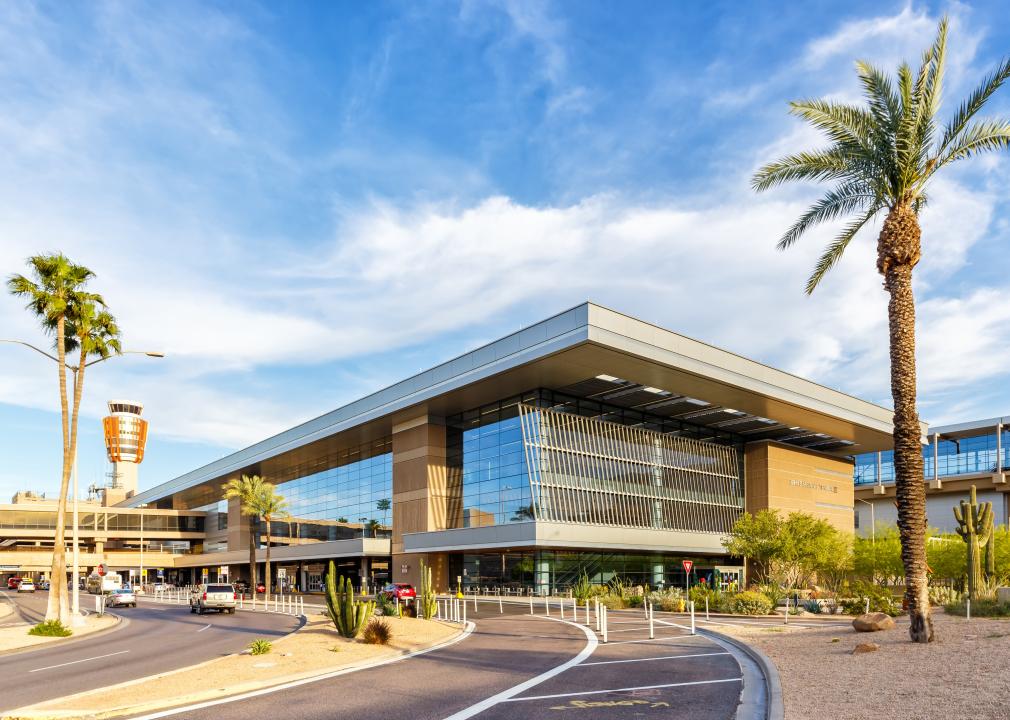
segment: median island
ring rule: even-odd
[[[463,632],[461,626],[417,618],[383,617],[391,633],[388,644],[368,644],[361,637],[348,639],[335,632],[333,622],[324,614],[310,614],[300,629],[270,644],[269,650],[263,654],[246,653],[228,656],[183,669],[151,676],[10,711],[7,718],[108,718],[134,714],[210,700],[335,672],[360,669],[449,641]]]

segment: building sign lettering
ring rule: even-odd
[[[807,488],[837,494],[839,490],[837,486],[822,484],[805,480],[791,479],[789,484],[792,486]]]

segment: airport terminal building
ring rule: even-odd
[[[333,559],[340,572],[373,585],[389,581],[418,583],[421,560],[428,562],[440,590],[456,585],[556,591],[572,584],[583,571],[596,583],[613,578],[656,586],[685,583],[682,560],[693,560],[698,577],[739,579],[743,561],[726,555],[721,540],[741,513],[769,507],[813,513],[848,531],[853,527],[853,456],[890,449],[892,411],[591,303],[585,303],[123,501],[119,506],[198,516],[203,533],[164,570],[177,580],[197,580],[204,574],[248,578],[249,533],[258,545],[260,563],[269,541],[272,560],[301,591],[320,590],[325,565]],[[223,483],[242,474],[260,474],[289,502],[290,518],[272,523],[271,537],[222,496]]]

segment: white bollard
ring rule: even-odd
[[[870,600],[867,596],[865,604],[865,613],[869,615],[870,609]]]
[[[601,617],[600,619],[601,608],[600,603],[598,598],[594,598],[596,628],[597,633],[601,632]]]
[[[971,602],[970,598],[966,598],[966,620],[970,621],[971,617]]]
[[[787,595],[786,600],[785,613],[785,617],[784,624],[788,624],[790,604],[789,603],[789,599]]]
[[[501,594],[499,593],[498,597],[499,603],[499,608],[500,614],[503,614],[503,607]]]
[[[577,600],[573,597],[572,617],[575,622],[579,621],[578,620],[578,613]]]
[[[608,642],[608,610],[606,605],[603,605],[601,609],[602,615],[602,637],[605,644]]]
[[[649,619],[649,638],[654,640],[654,621],[653,614],[652,605],[653,604],[649,603],[648,613]]]
[[[563,598],[559,598],[559,605],[560,619],[564,621],[564,603]]]
[[[462,611],[463,609],[461,622],[464,626],[466,623],[466,605],[464,601]]]
[[[696,635],[695,622],[695,602],[691,601],[690,605],[691,621],[691,635]]]
[[[534,615],[533,601],[533,597],[532,592],[529,596],[529,598],[530,615]]]
[[[590,611],[590,605],[588,597],[585,602],[585,623],[587,627],[591,626]]]
[[[708,622],[710,618],[709,617],[709,601],[707,596],[706,595],[705,602],[706,622]]]
[[[474,598],[474,611],[476,614],[477,610],[477,593],[475,589]]]
[[[547,596],[545,595],[544,599],[545,605],[545,615],[549,617],[550,616],[549,601]]]

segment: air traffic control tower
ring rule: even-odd
[[[148,422],[140,417],[144,406],[138,402],[113,400],[108,402],[110,415],[103,418],[104,437],[109,461],[112,463],[111,483],[104,491],[104,505],[114,505],[135,495],[138,485],[138,466],[143,460],[148,428]]]

